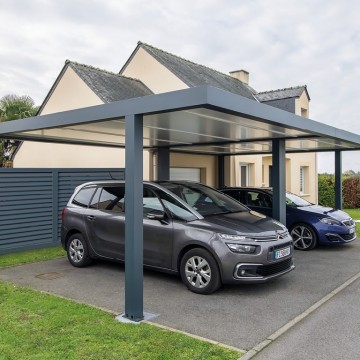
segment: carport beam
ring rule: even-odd
[[[340,150],[336,150],[335,153],[335,208],[338,209],[342,209],[342,153]]]
[[[276,139],[272,141],[272,153],[273,157],[272,162],[273,166],[272,173],[273,195],[273,218],[277,219],[286,226],[286,185],[285,181],[286,177],[285,164],[286,160],[285,145],[285,140],[280,140]]]
[[[125,147],[125,162],[126,166],[125,179],[126,206],[125,229],[125,313],[124,317],[130,320],[138,322],[144,319],[143,310],[143,115],[125,115],[126,140]]]

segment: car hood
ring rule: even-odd
[[[253,234],[272,235],[277,232],[281,232],[286,231],[286,228],[280,223],[273,219],[253,211],[243,211],[241,212],[213,215],[205,217],[201,222],[205,223],[211,227],[214,231],[219,232],[229,233],[229,229],[232,233],[245,234]]]
[[[325,207],[318,205],[311,205],[309,206],[299,207],[296,209],[303,211],[312,213],[322,215],[322,217],[331,217],[335,219],[340,221],[345,220],[350,218],[350,215],[340,210],[338,210],[333,208]]]

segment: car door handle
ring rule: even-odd
[[[87,219],[91,221],[95,220],[95,216],[91,215],[89,215],[88,214]]]

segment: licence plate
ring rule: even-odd
[[[290,247],[287,247],[282,249],[276,250],[275,250],[274,254],[274,258],[277,259],[279,259],[287,256],[290,255],[291,252]]]

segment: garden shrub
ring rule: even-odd
[[[354,209],[355,208],[360,208],[360,177],[358,176],[352,176],[344,179],[343,180],[343,204],[344,208]]]
[[[335,205],[335,192],[334,188],[335,184],[335,179],[334,175],[324,174],[319,174],[318,179],[318,201],[320,205],[328,207],[334,207]]]
[[[343,176],[342,181],[343,207],[349,209],[360,208],[360,175],[355,175],[353,176]],[[331,207],[335,207],[335,176],[327,174],[319,174],[318,179],[318,200],[319,204],[324,206]]]

